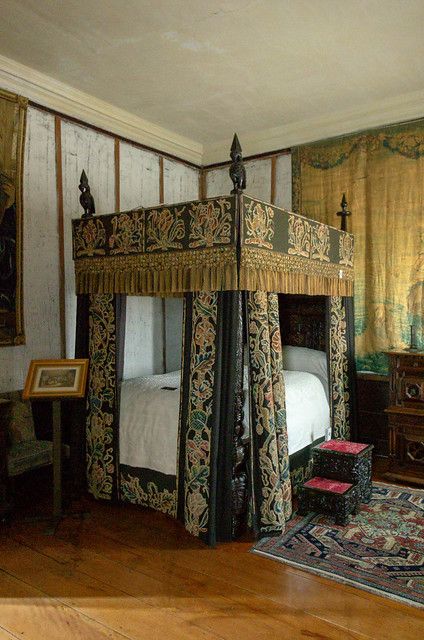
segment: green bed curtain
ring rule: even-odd
[[[292,503],[285,402],[285,390],[283,372],[278,300],[278,294],[257,291],[247,293],[247,310],[251,406],[252,487],[253,501],[253,525],[258,536],[278,535],[284,531],[285,521],[290,518],[292,511]]]
[[[410,324],[416,327],[419,347],[423,348],[424,284],[424,179],[424,120],[388,127],[299,147],[293,150],[293,209],[324,223],[340,226],[336,213],[340,208],[341,195],[345,192],[352,215],[348,224],[355,237],[355,315],[356,355],[358,369],[385,373],[387,369],[386,359],[382,352],[391,348],[406,348],[410,343]]]

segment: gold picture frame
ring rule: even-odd
[[[23,169],[26,120],[28,100],[22,96],[0,89],[0,124],[2,143],[0,151],[0,241],[3,249],[0,270],[8,274],[3,279],[0,289],[0,347],[25,344],[23,302],[23,191]]]
[[[26,380],[23,396],[23,400],[34,399],[84,398],[88,371],[88,359],[61,359],[59,360],[32,360],[30,364]]]

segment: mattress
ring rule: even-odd
[[[169,373],[135,378],[123,381],[121,389],[120,430],[120,463],[135,468],[144,468],[171,475],[176,475],[178,426],[180,397],[180,370]],[[328,434],[330,427],[330,411],[323,383],[316,375],[301,371],[284,371],[289,455],[293,454]],[[245,422],[248,423],[248,402],[245,406]]]

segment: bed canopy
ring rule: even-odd
[[[233,539],[244,524],[250,504],[250,519],[258,536],[281,533],[291,513],[292,484],[307,472],[307,461],[290,476],[280,324],[280,315],[286,311],[279,294],[300,294],[326,297],[326,317],[325,328],[329,376],[331,427],[333,437],[348,438],[353,427],[353,348],[352,325],[353,267],[353,238],[350,234],[284,210],[244,194],[245,178],[240,146],[235,135],[230,172],[234,187],[230,195],[105,215],[93,215],[94,206],[85,174],[80,187],[84,216],[72,222],[77,301],[77,327],[76,356],[90,358],[86,421],[87,487],[96,498],[119,499],[149,506],[179,518],[189,532],[209,543]],[[176,473],[165,475],[143,469],[137,474],[119,463],[120,393],[123,371],[125,320],[125,301],[127,296],[184,296],[182,364]],[[248,362],[250,433],[247,438],[243,421],[244,352]]]

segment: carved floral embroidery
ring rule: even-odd
[[[74,249],[76,257],[86,256],[105,255],[106,232],[103,224],[100,219],[90,219],[88,220],[82,220],[76,227],[74,233]]]
[[[121,493],[124,500],[131,503],[149,507],[166,514],[176,517],[177,507],[177,494],[176,490],[171,492],[167,489],[160,490],[154,482],[148,482],[145,489],[141,486],[139,478],[132,476],[128,472],[127,476],[121,473]]]
[[[147,229],[146,229],[147,243],[146,252],[159,251],[166,251],[170,249],[179,249],[183,248],[182,243],[177,241],[184,238],[185,232],[184,222],[181,216],[185,209],[172,209],[165,208],[156,210],[149,211],[147,215]]]
[[[330,365],[330,382],[332,414],[332,438],[350,439],[350,424],[349,417],[350,413],[349,398],[347,346],[347,334],[346,311],[341,297],[330,297],[330,337],[329,341],[330,357],[329,361]]]
[[[87,467],[88,489],[96,498],[111,499],[115,466],[113,444],[113,427],[115,400],[115,353],[116,333],[115,314],[113,301],[115,296],[109,294],[90,296],[89,339],[90,370],[87,401],[88,414],[87,421]]]
[[[311,249],[311,225],[306,219],[293,215],[289,215],[288,239],[289,247],[287,252],[291,255],[297,255],[309,258]]]
[[[190,238],[189,247],[193,248],[202,247],[211,247],[217,244],[228,244],[231,240],[231,224],[232,220],[230,210],[231,204],[228,200],[222,199],[217,200],[197,203],[191,205],[190,218]]]
[[[274,211],[270,206],[251,200],[246,203],[244,220],[246,229],[246,234],[245,245],[253,245],[269,249],[273,249],[272,240],[274,236]]]
[[[134,211],[129,213],[122,213],[112,218],[112,233],[109,238],[110,254],[127,254],[137,252],[143,252],[144,236],[144,215],[142,211]]]
[[[311,225],[311,258],[326,262],[330,261],[329,253],[330,247],[330,230],[328,226],[323,224],[319,224],[315,225]]]
[[[347,266],[353,267],[354,251],[354,244],[353,237],[349,234],[340,234],[339,241],[339,248],[340,264]]]
[[[192,335],[190,371],[192,375],[190,381],[186,441],[184,515],[186,529],[193,535],[197,536],[208,531],[209,511],[209,496],[212,412],[213,406],[214,370],[216,351],[215,341],[218,304],[218,296],[216,292],[211,293],[202,292],[193,295]]]

